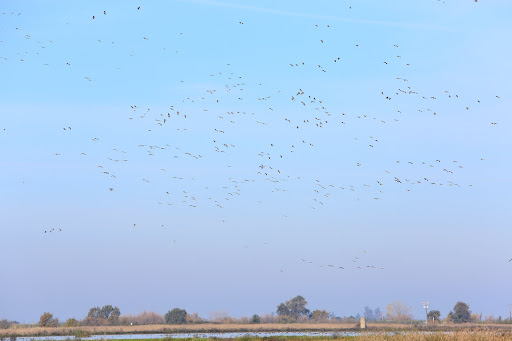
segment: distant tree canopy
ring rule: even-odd
[[[94,307],[90,309],[87,316],[83,322],[87,325],[119,325],[119,318],[121,314],[119,308],[111,305],[106,305],[101,308],[97,307]]]
[[[441,314],[439,310],[432,310],[427,314],[428,320],[430,320],[439,321],[440,319]]]
[[[78,321],[74,318],[68,318],[65,323],[64,326],[69,327],[75,327],[79,325]]]
[[[452,322],[457,323],[465,323],[470,321],[471,313],[469,309],[469,305],[463,302],[458,301],[455,305],[453,309],[448,315],[449,318]]]
[[[296,319],[302,316],[308,316],[309,310],[305,308],[308,302],[303,297],[299,295],[286,302],[282,303],[277,306],[277,314],[282,317],[290,317]]]
[[[48,312],[44,312],[40,317],[38,324],[41,327],[57,327],[59,322],[58,319],[53,317],[53,314],[52,314]]]
[[[317,321],[323,321],[329,319],[329,312],[325,310],[315,310],[309,315],[310,319]]]
[[[375,308],[373,312],[374,318],[374,320],[379,320],[383,317],[383,313],[381,312],[380,307],[376,307],[378,308]]]
[[[256,324],[260,323],[261,321],[261,319],[259,315],[255,314],[251,317],[250,321],[251,323]]]
[[[363,315],[366,319],[367,320],[379,320],[382,316],[382,314],[380,308],[378,307],[373,310],[371,309],[367,306],[365,306]]]
[[[0,321],[0,329],[8,329],[10,326],[11,325],[7,319],[3,319],[1,320]]]
[[[194,313],[190,314],[187,313],[186,319],[186,323],[200,323],[204,322],[204,319],[199,316],[198,313]]]
[[[17,322],[10,321],[6,319],[2,319],[1,321],[0,319],[0,329],[7,329],[13,324],[17,324]]]
[[[167,324],[185,324],[187,321],[187,314],[186,310],[177,308],[172,309],[174,310],[168,311],[165,315],[165,320]]]
[[[412,310],[408,305],[401,301],[393,301],[392,303],[387,306],[387,310],[386,314],[389,319],[398,321],[402,320],[408,320],[412,319]]]

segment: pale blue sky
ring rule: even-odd
[[[138,313],[145,309],[163,313],[177,306],[207,317],[209,312],[224,310],[235,316],[272,312],[279,303],[301,293],[313,308],[328,309],[341,316],[362,313],[365,305],[384,309],[392,300],[402,300],[414,308],[415,316],[422,318],[422,300],[427,300],[445,316],[458,300],[466,301],[474,312],[507,316],[512,276],[510,214],[510,138],[512,4],[506,1],[445,0],[393,1],[235,1],[184,0],[163,2],[137,1],[49,1],[4,1],[0,6],[0,158],[2,291],[0,317],[31,323],[47,310],[63,320],[69,317],[83,318],[91,306],[110,304],[119,306],[122,313]]]

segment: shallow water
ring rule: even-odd
[[[354,336],[359,335],[362,333],[354,332],[336,332],[332,331],[330,332],[238,332],[216,333],[184,333],[162,334],[131,334],[109,335],[96,335],[85,338],[76,338],[82,340],[108,340],[131,339],[152,339],[175,338],[237,338],[246,336],[253,337],[287,336],[331,336],[334,334],[342,336]],[[74,340],[76,337],[70,336],[49,336],[47,337],[20,337],[16,338],[16,341],[42,341],[55,340],[59,341],[68,340]]]

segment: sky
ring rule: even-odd
[[[510,111],[512,101],[510,47],[512,3],[508,1],[437,0],[399,1],[221,1],[199,0],[161,1],[5,1],[0,4],[0,222],[2,267],[0,317],[30,323],[48,310],[61,320],[85,317],[90,307],[113,304],[125,315],[149,310],[164,313],[178,306],[207,318],[211,312],[225,311],[234,316],[273,313],[278,304],[298,295],[306,297],[309,309],[326,309],[341,317],[363,313],[365,306],[382,309],[399,299],[409,305],[417,318],[422,318],[425,299],[445,317],[457,301],[465,301],[476,314],[507,316],[512,276],[511,248]]]

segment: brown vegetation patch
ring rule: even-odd
[[[159,334],[182,333],[231,332],[281,332],[304,331],[322,331],[335,333],[345,331],[359,331],[353,323],[314,323],[266,324],[220,324],[206,323],[202,324],[165,325],[109,326],[51,327],[40,327],[16,326],[0,331],[0,337],[7,337],[11,335],[24,336],[73,336],[79,334],[83,335],[114,334]],[[473,333],[482,329],[482,325],[477,324],[447,325],[431,326],[394,323],[368,323],[368,331],[411,331],[413,335],[415,330],[424,332],[433,331],[453,331],[464,334],[462,330]],[[512,341],[512,325],[504,325],[485,325],[487,335],[498,335],[505,332]],[[445,340],[436,338],[423,339],[416,340]],[[378,340],[369,338],[367,340]]]

